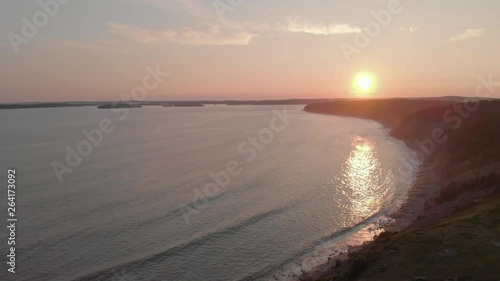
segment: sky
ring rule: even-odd
[[[500,82],[500,1],[494,0],[287,0],[24,0],[20,1],[1,1],[0,6],[0,102],[63,101],[83,101],[114,100],[143,84],[148,67],[168,73],[168,77],[146,92],[146,100],[225,100],[308,98],[333,98],[359,96],[355,80],[364,74],[370,76],[370,90],[361,95],[373,97],[403,97],[455,95],[472,97],[481,75]]]

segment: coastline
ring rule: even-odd
[[[404,142],[409,149],[417,153],[420,163],[417,169],[417,174],[411,188],[409,189],[406,197],[399,207],[388,216],[393,220],[390,223],[384,226],[384,231],[395,232],[399,232],[411,227],[418,217],[422,216],[426,207],[428,207],[432,200],[436,195],[439,190],[436,186],[437,177],[433,170],[432,164],[425,160],[424,155],[413,147],[409,146],[407,142],[403,139],[395,138]],[[370,244],[376,242],[377,236],[375,235],[371,241],[367,241],[362,245],[349,248],[348,252],[330,256],[327,263],[317,266],[298,278],[298,280],[307,281],[313,281],[327,274],[341,274],[349,269],[349,265],[350,261],[349,254],[359,251],[364,248],[369,247]]]
[[[451,170],[459,166],[452,162],[448,146],[443,148],[430,156],[425,154],[421,147],[417,145],[417,140],[423,139],[433,133],[435,129],[443,125],[441,113],[452,104],[446,101],[430,103],[424,103],[417,101],[397,100],[387,101],[363,101],[335,102],[309,105],[303,110],[314,113],[353,117],[372,120],[380,123],[390,130],[390,136],[404,142],[407,147],[416,153],[422,160],[418,171],[418,175],[404,202],[390,217],[394,219],[394,223],[386,228],[385,232],[377,236],[371,241],[359,247],[351,248],[347,255],[332,256],[327,263],[319,266],[302,275],[298,280],[353,280],[360,276],[367,277],[361,280],[385,280],[370,275],[374,273],[386,274],[388,265],[379,261],[390,260],[392,255],[401,255],[399,246],[394,249],[387,251],[395,242],[412,235],[422,235],[424,229],[439,224],[465,207],[465,211],[477,206],[477,201],[486,198],[490,195],[497,196],[500,189],[497,166],[493,169],[491,185],[483,184],[484,177],[469,177],[467,182],[463,180],[457,184],[449,174]],[[477,165],[469,168],[469,173],[480,175],[484,175],[492,171],[484,166]],[[469,153],[464,159],[473,162],[469,159],[475,157],[474,153]],[[473,187],[470,191],[462,187],[467,184]],[[491,199],[487,204],[496,204],[498,200]],[[450,192],[454,194],[449,198],[443,195]],[[464,130],[471,130],[472,126],[468,125]],[[493,108],[498,109],[499,105],[495,104]],[[456,134],[450,137],[459,139]],[[411,276],[401,275],[412,280]],[[412,241],[403,241],[410,245]],[[455,188],[460,183],[462,188]],[[402,243],[407,249],[411,247]],[[500,158],[492,160],[499,162]],[[390,273],[387,277],[394,277]],[[499,151],[496,146],[494,151]],[[492,243],[497,243],[495,239]]]

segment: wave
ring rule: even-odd
[[[73,280],[77,281],[105,280],[114,276],[116,272],[120,272],[127,271],[127,269],[131,269],[141,267],[148,265],[160,263],[169,258],[180,254],[202,245],[213,239],[217,239],[224,235],[233,233],[245,228],[269,217],[281,214],[299,205],[301,198],[288,204],[253,216],[236,224],[228,226],[224,228],[194,239],[185,243],[183,243],[156,254],[129,262],[123,263],[101,271],[91,273]]]
[[[250,275],[240,279],[237,281],[250,281],[259,280],[268,277],[272,274],[301,259],[314,252],[315,249],[323,244],[338,238],[352,234],[376,222],[375,218],[376,219],[386,214],[382,211],[376,213],[362,221],[352,226],[344,228],[329,235],[321,238],[308,244],[300,250],[295,252],[291,257],[285,260],[278,264],[268,266]]]

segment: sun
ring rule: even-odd
[[[365,74],[360,74],[355,78],[353,88],[354,88],[352,92],[356,94],[369,95],[375,92],[375,78],[372,74],[364,73]]]
[[[372,81],[370,77],[366,76],[362,76],[358,78],[357,83],[358,86],[361,90],[366,91],[370,90],[371,84],[372,86]]]

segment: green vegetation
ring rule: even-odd
[[[500,281],[500,205],[500,100],[482,100],[467,104],[454,101],[441,101],[393,99],[393,100],[367,100],[334,102],[308,105],[305,110],[311,112],[372,119],[391,128],[391,135],[404,141],[407,145],[425,156],[432,175],[428,180],[440,188],[438,195],[427,202],[425,210],[418,216],[417,223],[398,233],[383,233],[373,242],[357,252],[349,254],[349,265],[341,272],[330,271],[316,280],[483,280]]]
[[[500,215],[500,193],[490,197],[478,200],[460,208],[453,215],[421,228],[405,231],[401,233],[390,233],[381,235],[384,239],[378,239],[373,243],[357,252],[350,254],[350,260],[351,266],[342,274],[326,274],[316,280],[372,280],[376,281],[397,280],[412,280],[422,277],[428,280],[479,280],[499,280],[500,274]]]

